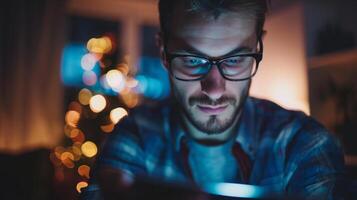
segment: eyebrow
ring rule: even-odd
[[[182,54],[185,53],[193,55],[196,55],[204,57],[211,57],[194,48],[189,46],[188,45],[185,49],[179,50],[172,53]],[[253,48],[246,46],[242,46],[235,49],[234,49],[228,53],[224,55],[217,57],[218,58],[226,57],[228,56],[235,55],[241,53],[249,53],[253,51]]]

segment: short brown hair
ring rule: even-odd
[[[191,13],[206,13],[210,15],[215,18],[218,18],[221,14],[229,11],[233,11],[237,8],[248,10],[252,12],[256,18],[257,25],[256,28],[258,35],[262,33],[265,20],[265,16],[268,9],[268,0],[159,0],[159,11],[160,19],[161,33],[165,41],[170,35],[171,27],[173,16],[174,10],[178,3],[183,3],[185,9],[184,12]]]

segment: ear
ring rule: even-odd
[[[158,32],[155,36],[156,44],[159,49],[160,56],[162,63],[167,69],[168,65],[166,57],[164,45],[164,41],[163,36],[161,32]]]

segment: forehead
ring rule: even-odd
[[[256,32],[255,28],[256,22],[253,18],[249,18],[248,16],[241,13],[231,12],[226,13],[222,13],[218,18],[214,18],[208,15],[203,14],[201,15],[190,15],[188,14],[180,16],[176,14],[173,20],[171,38],[174,48],[181,50],[187,48],[191,48],[210,56],[220,56],[233,50],[238,47],[243,45],[248,46],[254,45],[256,40]]]

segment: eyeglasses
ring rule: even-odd
[[[179,80],[184,81],[195,81],[204,79],[205,77],[210,71],[213,65],[217,66],[220,73],[225,79],[232,81],[241,81],[251,79],[256,73],[263,56],[263,45],[261,39],[258,40],[259,50],[257,53],[245,53],[228,56],[218,59],[212,59],[207,57],[194,55],[174,54],[166,53],[166,57],[169,64],[169,70],[172,76]]]

